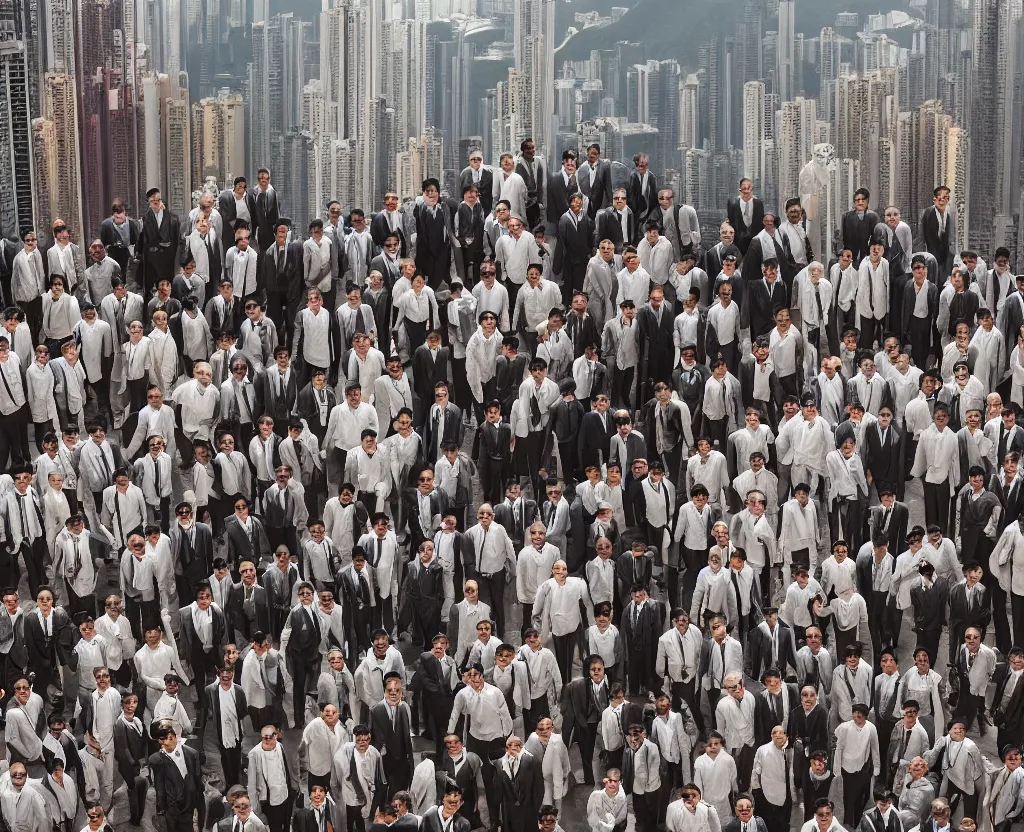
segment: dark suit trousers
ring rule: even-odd
[[[33,597],[37,594],[39,586],[45,582],[45,573],[44,560],[48,553],[45,537],[40,536],[29,544],[23,540],[21,552],[25,562],[29,587]]]
[[[790,828],[790,818],[792,807],[792,802],[788,801],[780,807],[768,801],[761,789],[755,789],[754,794],[756,812],[765,822],[768,832],[787,832]]]
[[[296,725],[304,723],[304,715],[308,692],[311,690],[315,691],[319,673],[320,656],[316,655],[314,659],[308,663],[297,656],[290,664],[293,680],[294,717]]]
[[[1024,645],[1024,596],[1018,595],[1011,592],[1010,597],[1011,608],[1013,619],[1013,645]],[[1000,622],[1005,625],[1005,606],[996,608],[995,620],[998,626]]]
[[[241,775],[242,769],[242,756],[241,741],[237,745],[232,748],[220,747],[220,755],[223,773],[223,787],[225,792],[233,785],[242,783]],[[239,732],[241,732],[241,726],[239,723]]]
[[[576,722],[573,726],[573,735],[579,745],[583,769],[584,783],[588,785],[594,785],[594,753],[596,744],[597,732],[600,727],[598,723],[587,723],[583,726]]]
[[[612,403],[616,406],[623,406],[632,413],[634,409],[630,393],[635,373],[635,367],[621,369],[616,369],[613,375],[613,388],[611,392]]]
[[[859,824],[865,808],[871,796],[870,792],[872,775],[872,767],[870,760],[861,771],[854,773],[842,772],[842,778],[844,801],[844,825],[849,829],[855,828]]]
[[[135,776],[130,769],[120,769],[120,773],[125,783],[128,795],[130,818],[130,825],[139,826],[144,812],[149,785],[148,779],[142,776]]]
[[[398,759],[396,755],[386,754],[383,759],[383,765],[387,783],[387,792],[388,800],[392,799],[396,792],[408,790],[412,779],[412,770],[407,758]],[[387,763],[390,757],[391,762]]]
[[[486,800],[491,830],[497,829],[500,800],[498,789],[495,782],[497,774],[493,760],[500,759],[504,752],[505,739],[501,738],[490,741],[479,740],[469,732],[467,739],[466,748],[480,757],[482,765],[481,773],[484,784]]]
[[[700,691],[697,685],[697,676],[687,682],[671,682],[670,689],[672,697],[674,710],[678,710],[680,700],[686,702],[694,719],[699,734],[703,735],[705,731],[705,726],[703,714],[700,708]]]
[[[270,804],[269,800],[260,802],[260,807],[266,818],[270,832],[287,832],[291,815],[292,803],[292,799],[286,799],[284,802],[276,806]]]
[[[583,640],[584,632],[582,624],[574,632],[563,636],[552,635],[555,658],[563,680],[572,679],[573,659],[574,650],[579,646],[581,661],[585,657],[586,653]]]
[[[483,499],[493,505],[502,503],[504,489],[504,483],[508,466],[504,458],[496,460],[491,459],[489,455],[482,453],[479,462],[478,468],[483,491]]]
[[[918,318],[911,314],[909,321],[909,332],[904,334],[904,338],[908,341],[911,349],[911,357],[915,366],[923,370],[926,368],[928,356],[930,353],[932,322],[930,318]]]
[[[479,598],[490,606],[496,626],[495,635],[502,639],[506,631],[505,602],[504,597],[505,593],[506,579],[504,569],[488,575],[478,573],[475,577],[479,585]]]
[[[582,290],[585,277],[587,264],[585,261],[576,265],[566,260],[563,265],[561,290],[563,307],[568,310],[571,306],[572,298],[575,292]]]
[[[656,832],[661,799],[660,794],[665,785],[661,788],[641,795],[633,794],[633,805],[635,820],[635,832]]]
[[[347,832],[366,832],[366,828],[361,807],[355,807],[346,805],[346,822]]]
[[[935,524],[939,525],[944,534],[948,534],[950,505],[950,489],[948,480],[940,483],[930,483],[922,477],[926,519],[928,525]]]
[[[988,557],[975,561],[982,565],[983,573],[981,581],[989,590],[992,604],[995,612],[993,623],[997,648],[1005,655],[1013,644],[1024,644],[1024,641],[1016,641],[1017,634],[1024,631],[1024,598],[1014,603],[1014,598],[1019,597],[1011,595],[1011,611],[1015,614],[1013,631],[1014,639],[1011,645],[1011,630],[1005,613],[1007,602],[1007,591],[990,571],[988,567]],[[962,643],[962,639],[957,644],[958,648]]]
[[[625,656],[627,675],[627,692],[639,694],[644,691],[653,689],[656,685],[653,672],[654,668],[655,656],[651,651],[629,649],[628,644]]]

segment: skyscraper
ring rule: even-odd
[[[515,151],[522,140],[531,136],[536,143],[538,152],[550,154],[554,151],[554,76],[555,0],[515,0],[515,41],[514,46],[515,68],[522,93],[516,97],[522,104],[512,139]]]
[[[10,175],[0,176],[0,236],[15,237],[34,225],[33,196],[33,158],[28,75],[29,71],[26,45],[24,41],[16,38],[12,19],[5,20],[0,5],[0,166],[8,170]]]
[[[78,103],[80,115],[79,127],[82,167],[83,224],[88,233],[95,233],[102,219],[108,215],[110,204],[115,197],[125,199],[130,211],[138,211],[137,156],[134,79],[130,71],[130,56],[134,43],[126,30],[126,6],[124,0],[79,0],[75,7],[77,12],[75,53],[77,60]]]
[[[749,81],[744,85],[743,136],[743,175],[753,180],[755,192],[761,193],[764,183],[763,179],[765,162],[765,84],[761,81]]]
[[[776,91],[783,102],[790,100],[795,94],[794,84],[795,70],[795,0],[780,0],[778,17],[779,25],[777,48],[778,65]]]
[[[699,147],[700,126],[699,91],[698,93],[699,82],[696,74],[692,73],[687,76],[685,83],[680,85],[680,146],[686,148]]]
[[[47,120],[52,121],[56,163],[53,169],[48,168],[39,174],[52,178],[47,180],[51,214],[47,216],[41,214],[37,220],[38,228],[48,230],[53,218],[60,217],[66,222],[74,240],[80,240],[96,231],[92,229],[83,229],[83,215],[80,156],[75,88],[72,78],[64,72],[46,73],[44,80],[44,111]]]
[[[970,168],[972,244],[985,251],[991,246],[993,221],[996,214],[1010,214],[1012,192],[1019,184],[1013,173],[1020,160],[1013,157],[1014,134],[1019,133],[1018,113],[1014,106],[1014,90],[1019,61],[1018,53],[1022,13],[1022,0],[974,0],[973,85],[971,112],[971,164]]]

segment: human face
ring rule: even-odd
[[[461,808],[462,802],[462,797],[455,793],[447,794],[443,797],[443,812],[446,816],[450,817],[456,813]]]
[[[1020,767],[1022,760],[1022,756],[1020,752],[1012,751],[1005,757],[1004,762],[1008,770],[1012,772],[1013,771]]]
[[[745,799],[739,799],[736,804],[735,809],[737,817],[743,822],[745,823],[750,820],[753,814],[753,808],[751,802]]]

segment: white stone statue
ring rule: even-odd
[[[831,255],[831,236],[828,205],[828,193],[830,182],[830,169],[835,167],[835,148],[830,144],[821,143],[814,146],[812,160],[802,168],[799,175],[798,184],[801,204],[807,221],[807,234],[814,258],[828,264]]]

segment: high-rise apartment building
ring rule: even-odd
[[[971,115],[969,126],[971,138],[970,182],[972,199],[970,210],[973,227],[972,242],[982,250],[988,250],[992,240],[992,224],[996,214],[1010,214],[1012,194],[1019,185],[1019,153],[1014,157],[1014,146],[1019,146],[1019,111],[1014,106],[1014,91],[1020,63],[1019,47],[1022,17],[1022,0],[975,0],[973,24],[973,67]]]
[[[32,137],[28,56],[25,42],[16,36],[12,20],[6,19],[0,12],[0,167],[8,170],[8,175],[0,176],[0,236],[17,237],[25,230],[34,227]]]

